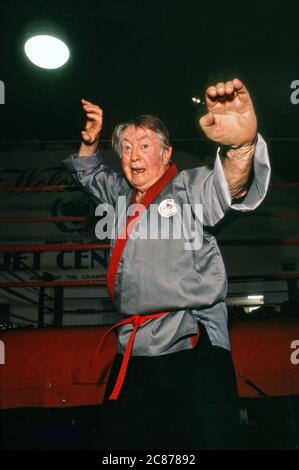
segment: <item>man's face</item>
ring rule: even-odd
[[[141,127],[130,126],[124,131],[121,146],[122,166],[125,176],[132,186],[142,193],[147,191],[163,174],[167,169],[167,165],[171,155],[172,148],[170,147],[163,149],[159,138],[156,133],[147,128]]]

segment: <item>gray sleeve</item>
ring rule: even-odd
[[[79,157],[75,154],[64,160],[63,163],[67,169],[72,175],[76,182],[84,187],[90,194],[95,201],[99,203],[107,203],[115,205],[116,199],[119,193],[121,187],[126,181],[123,175],[112,170],[103,160],[98,150],[95,154],[87,157]]]
[[[236,210],[241,212],[245,212],[256,209],[265,197],[269,184],[271,172],[267,146],[262,136],[259,133],[254,156],[253,174],[250,185],[245,197],[239,200],[232,200],[220,156],[220,149],[218,149],[216,158],[214,168],[210,168],[206,166],[185,172],[185,185],[189,200],[193,204],[203,204],[203,223],[207,226],[214,226],[220,221],[229,210]]]

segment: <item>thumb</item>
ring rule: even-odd
[[[91,134],[85,131],[82,131],[81,134],[84,141],[91,143],[92,139],[92,136],[90,135]]]
[[[210,112],[209,113],[201,117],[199,121],[200,127],[203,129],[211,126],[215,123],[215,119],[214,115]]]

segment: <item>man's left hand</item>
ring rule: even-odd
[[[252,101],[246,87],[238,78],[224,83],[217,83],[217,85],[208,87],[206,94],[206,102],[208,113],[202,117],[199,122],[201,128],[208,138],[220,144],[235,148],[242,146],[251,146],[255,140],[257,132],[257,121]]]

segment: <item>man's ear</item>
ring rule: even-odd
[[[168,164],[172,154],[172,146],[169,146],[165,148],[163,152],[162,159],[164,164],[166,165]]]

